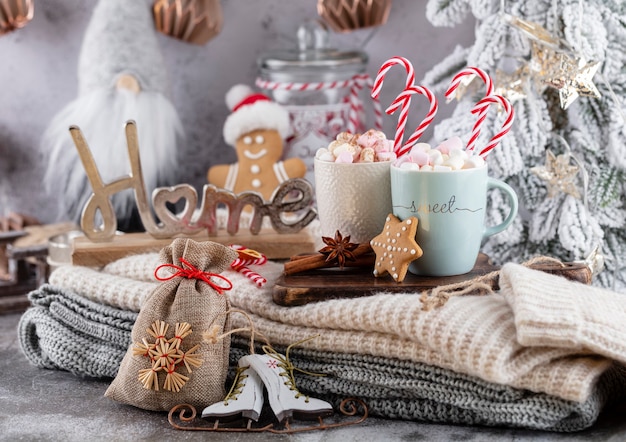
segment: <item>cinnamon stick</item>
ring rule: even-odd
[[[335,266],[336,262],[328,262],[325,255],[321,254],[314,255],[292,257],[292,260],[284,264],[284,275],[290,275],[310,270],[326,267]],[[371,246],[367,243],[359,244],[359,246],[351,252],[355,258],[368,253],[372,252]]]

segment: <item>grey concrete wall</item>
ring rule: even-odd
[[[46,195],[41,182],[44,166],[38,140],[50,120],[63,106],[77,97],[77,60],[83,36],[96,0],[40,0],[35,2],[35,17],[25,28],[0,37],[0,215],[10,210],[32,215],[45,222],[52,222],[55,195]],[[253,84],[256,74],[256,57],[266,50],[293,47],[296,28],[305,20],[317,18],[316,0],[222,0],[224,28],[218,36],[203,46],[192,45],[162,35],[158,37],[168,66],[171,89],[171,99],[179,113],[186,132],[188,143],[184,148],[186,162],[181,167],[182,182],[190,183],[200,189],[204,183],[206,171],[210,165],[235,161],[234,151],[222,140],[221,129],[228,112],[224,102],[224,94],[235,83]],[[425,18],[425,0],[394,0],[387,24],[381,27],[331,35],[333,45],[344,49],[361,48],[369,54],[368,74],[374,76],[382,63],[393,55],[401,55],[410,59],[415,67],[418,79],[431,67],[449,53],[458,44],[467,45],[474,40],[472,20],[454,28],[434,28]],[[427,110],[427,103],[415,100],[411,121],[419,121]],[[388,104],[399,91],[387,86],[382,93],[382,105]],[[395,128],[395,119],[388,117],[385,121],[385,132],[392,138]],[[403,74],[398,68],[397,81],[403,83]],[[446,106],[442,106],[441,116],[447,112]]]

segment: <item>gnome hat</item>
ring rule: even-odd
[[[277,103],[270,100],[270,98],[263,94],[254,92],[249,86],[243,84],[239,84],[232,87],[226,94],[226,103],[228,107],[232,112],[226,119],[223,128],[223,135],[226,142],[230,145],[234,146],[237,140],[243,135],[254,130],[263,129],[276,129],[284,140],[289,134],[289,113],[284,107]]]
[[[168,85],[164,60],[160,50],[150,7],[146,0],[100,0],[94,9],[84,37],[79,59],[78,74],[80,96],[99,88],[112,88],[120,74],[130,74],[138,80],[142,90],[165,93]]]

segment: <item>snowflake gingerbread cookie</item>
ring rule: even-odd
[[[284,141],[289,131],[289,115],[287,109],[272,101],[264,94],[254,93],[250,87],[240,84],[232,87],[226,95],[226,102],[232,113],[227,117],[223,129],[223,135],[226,143],[235,147],[238,161],[233,164],[211,166],[206,177],[209,183],[236,193],[253,190],[261,194],[265,200],[270,200],[275,189],[283,182],[291,178],[304,178],[306,171],[306,164],[300,158],[291,158],[281,161],[284,147]]]

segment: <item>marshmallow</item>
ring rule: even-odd
[[[404,170],[418,171],[420,170],[420,166],[415,163],[408,161],[406,161],[401,164],[400,165],[399,167]]]
[[[333,155],[337,158],[345,153],[349,153],[352,157],[352,162],[359,157],[361,150],[359,146],[352,144],[347,143],[343,143],[332,150]]]
[[[328,149],[323,147],[317,150],[315,154],[315,158],[319,159],[322,156],[326,155],[330,153]]]
[[[379,161],[394,161],[398,158],[393,150],[393,140],[387,140],[383,132],[371,129],[363,134],[355,134],[345,131],[338,134],[335,140],[331,141],[328,146],[317,149],[315,156],[316,159],[323,161],[342,163],[376,162]]]
[[[349,132],[345,131],[340,133],[336,136],[336,140],[342,142],[350,143],[351,144],[355,144],[358,137],[358,134],[353,134]]]
[[[391,151],[392,152],[377,152],[377,155],[378,161],[394,161],[398,158],[395,152]]]
[[[434,149],[427,143],[418,143],[414,145],[408,154],[396,160],[395,165],[399,167],[415,170],[412,166],[404,166],[405,162],[416,164],[420,170],[429,171],[447,171],[481,167],[485,164],[484,159],[476,155],[463,149],[460,137],[453,137],[441,143]]]
[[[357,137],[357,143],[364,148],[373,148],[380,144],[381,142],[386,141],[386,137],[384,133],[373,129],[371,129],[363,134]]]
[[[468,154],[465,150],[459,149],[451,149],[449,153],[450,156],[459,156],[463,158],[464,159],[468,158],[469,155]]]
[[[362,150],[359,157],[359,162],[374,162],[375,160],[375,152],[373,148],[369,147],[367,147]]]
[[[429,160],[429,155],[425,152],[423,150],[417,149],[419,150],[411,150],[410,154],[409,154],[412,161],[420,166],[422,166],[428,164]]]
[[[336,148],[346,143],[344,142],[346,141],[333,140],[328,146],[327,150],[332,153],[333,153]]]
[[[427,152],[431,150],[431,148],[430,144],[421,142],[420,143],[416,143],[412,148],[412,152],[414,150],[419,150],[425,152]]]
[[[465,160],[463,168],[465,169],[474,168],[478,168],[484,166],[485,162],[485,160],[481,157],[477,155],[474,155],[470,156]]]
[[[460,156],[450,156],[443,164],[444,166],[448,166],[455,170],[459,170],[463,168],[465,163],[465,160]]]
[[[354,162],[354,158],[352,154],[348,151],[344,151],[338,154],[335,161],[337,163],[352,163]]]
[[[462,149],[463,145],[461,139],[457,136],[448,139],[444,141],[435,148],[438,150],[442,152],[440,153],[449,153],[451,150],[456,149]]]
[[[443,158],[442,154],[439,150],[433,149],[428,152],[429,159],[429,163],[432,165],[439,165],[443,164]]]
[[[316,158],[321,161],[334,162],[335,160],[335,158],[333,154],[327,151],[319,155],[316,155]]]

